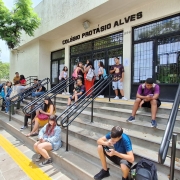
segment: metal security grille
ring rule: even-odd
[[[178,15],[178,16],[166,19],[161,20],[156,22],[145,25],[134,29],[134,41],[143,40],[143,39],[152,38],[161,35],[169,34],[170,33],[174,33],[180,31],[180,15]]]
[[[180,49],[180,36],[175,36],[177,37],[162,38],[158,39],[158,52],[157,67],[156,71],[157,75],[156,80],[158,83],[180,83],[180,63],[179,59]]]
[[[117,33],[103,37],[93,40],[76,45],[71,47],[70,54],[73,55],[85,53],[91,52],[89,51],[99,50],[123,44],[123,33],[121,32],[119,32]]]

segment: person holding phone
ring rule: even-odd
[[[144,84],[139,85],[137,93],[132,112],[132,114],[127,121],[130,122],[131,122],[135,121],[135,117],[136,113],[140,106],[141,107],[146,107],[151,108],[151,115],[152,117],[151,126],[156,128],[157,127],[157,123],[155,119],[156,119],[156,115],[158,107],[160,107],[161,103],[161,101],[159,99],[160,92],[160,88],[158,84],[155,84],[152,78],[147,78]]]
[[[128,175],[131,167],[134,161],[134,155],[132,149],[132,144],[130,139],[129,136],[123,133],[123,129],[119,126],[114,126],[111,131],[110,133],[106,134],[107,135],[97,140],[98,148],[98,152],[102,165],[102,170],[97,174],[94,177],[95,180],[100,180],[111,175],[109,173],[109,169],[107,166],[106,157],[111,161],[117,165],[121,167],[120,168],[122,172],[122,180],[127,180]]]
[[[39,160],[44,157],[45,160],[43,161],[38,165],[43,166],[53,163],[52,162],[52,158],[49,156],[48,151],[54,150],[55,151],[59,149],[62,145],[61,138],[61,129],[58,125],[57,127],[56,120],[57,116],[55,115],[51,115],[49,118],[49,122],[40,130],[39,135],[39,140],[34,145],[34,149],[37,154],[35,162],[41,161]]]

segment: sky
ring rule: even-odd
[[[3,62],[10,62],[10,55],[9,50],[5,42],[0,39],[0,60]],[[3,0],[3,1],[7,8],[12,9],[14,2],[14,0]],[[42,0],[32,0],[33,4],[33,7],[37,6]]]

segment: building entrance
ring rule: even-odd
[[[85,64],[87,60],[91,60],[93,62],[95,70],[95,74],[98,75],[98,69],[99,69],[98,65],[99,61],[102,61],[106,70],[107,74],[109,74],[110,67],[114,64],[114,57],[119,57],[121,61],[122,64],[124,62],[122,61],[123,55],[123,35],[122,31],[117,33],[113,34],[103,37],[86,42],[73,46],[70,49],[70,77],[72,74],[74,69],[77,65],[78,62],[83,62],[81,63]],[[105,92],[106,97],[109,93],[108,87]],[[114,93],[111,87],[111,95],[114,96]],[[71,92],[73,88],[74,87],[71,87]]]
[[[160,96],[161,100],[168,101],[172,101],[174,100],[178,85],[180,82],[180,63],[179,59],[180,47],[180,15],[173,16],[144,25],[133,28],[132,66],[132,76],[131,83],[132,81],[131,92],[131,98],[135,98],[136,96],[137,89],[140,83],[143,83],[147,78],[152,77],[156,83],[160,84]]]

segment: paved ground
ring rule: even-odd
[[[32,151],[21,142],[3,129],[1,127],[0,130],[0,135],[4,136],[2,137],[9,141],[10,145],[14,148],[14,152],[7,152],[3,147],[3,143],[1,148],[1,145],[0,148],[0,180],[31,180],[29,179],[37,180],[35,179],[39,180],[39,178],[30,178],[28,174],[33,172],[29,172],[25,169],[30,168],[25,166],[31,166],[35,157],[35,153]],[[38,164],[40,163],[36,163],[35,165],[37,169],[36,171],[43,171],[43,175],[44,174],[48,177],[53,180],[71,180],[64,174],[65,172],[64,171],[57,168],[54,164],[43,167],[42,168],[38,167]],[[24,165],[24,172],[19,166],[17,161],[13,160],[12,156],[16,149],[19,153],[23,153],[29,160],[31,163],[27,164],[29,165]],[[21,156],[21,161],[26,161],[22,159],[22,157]]]

